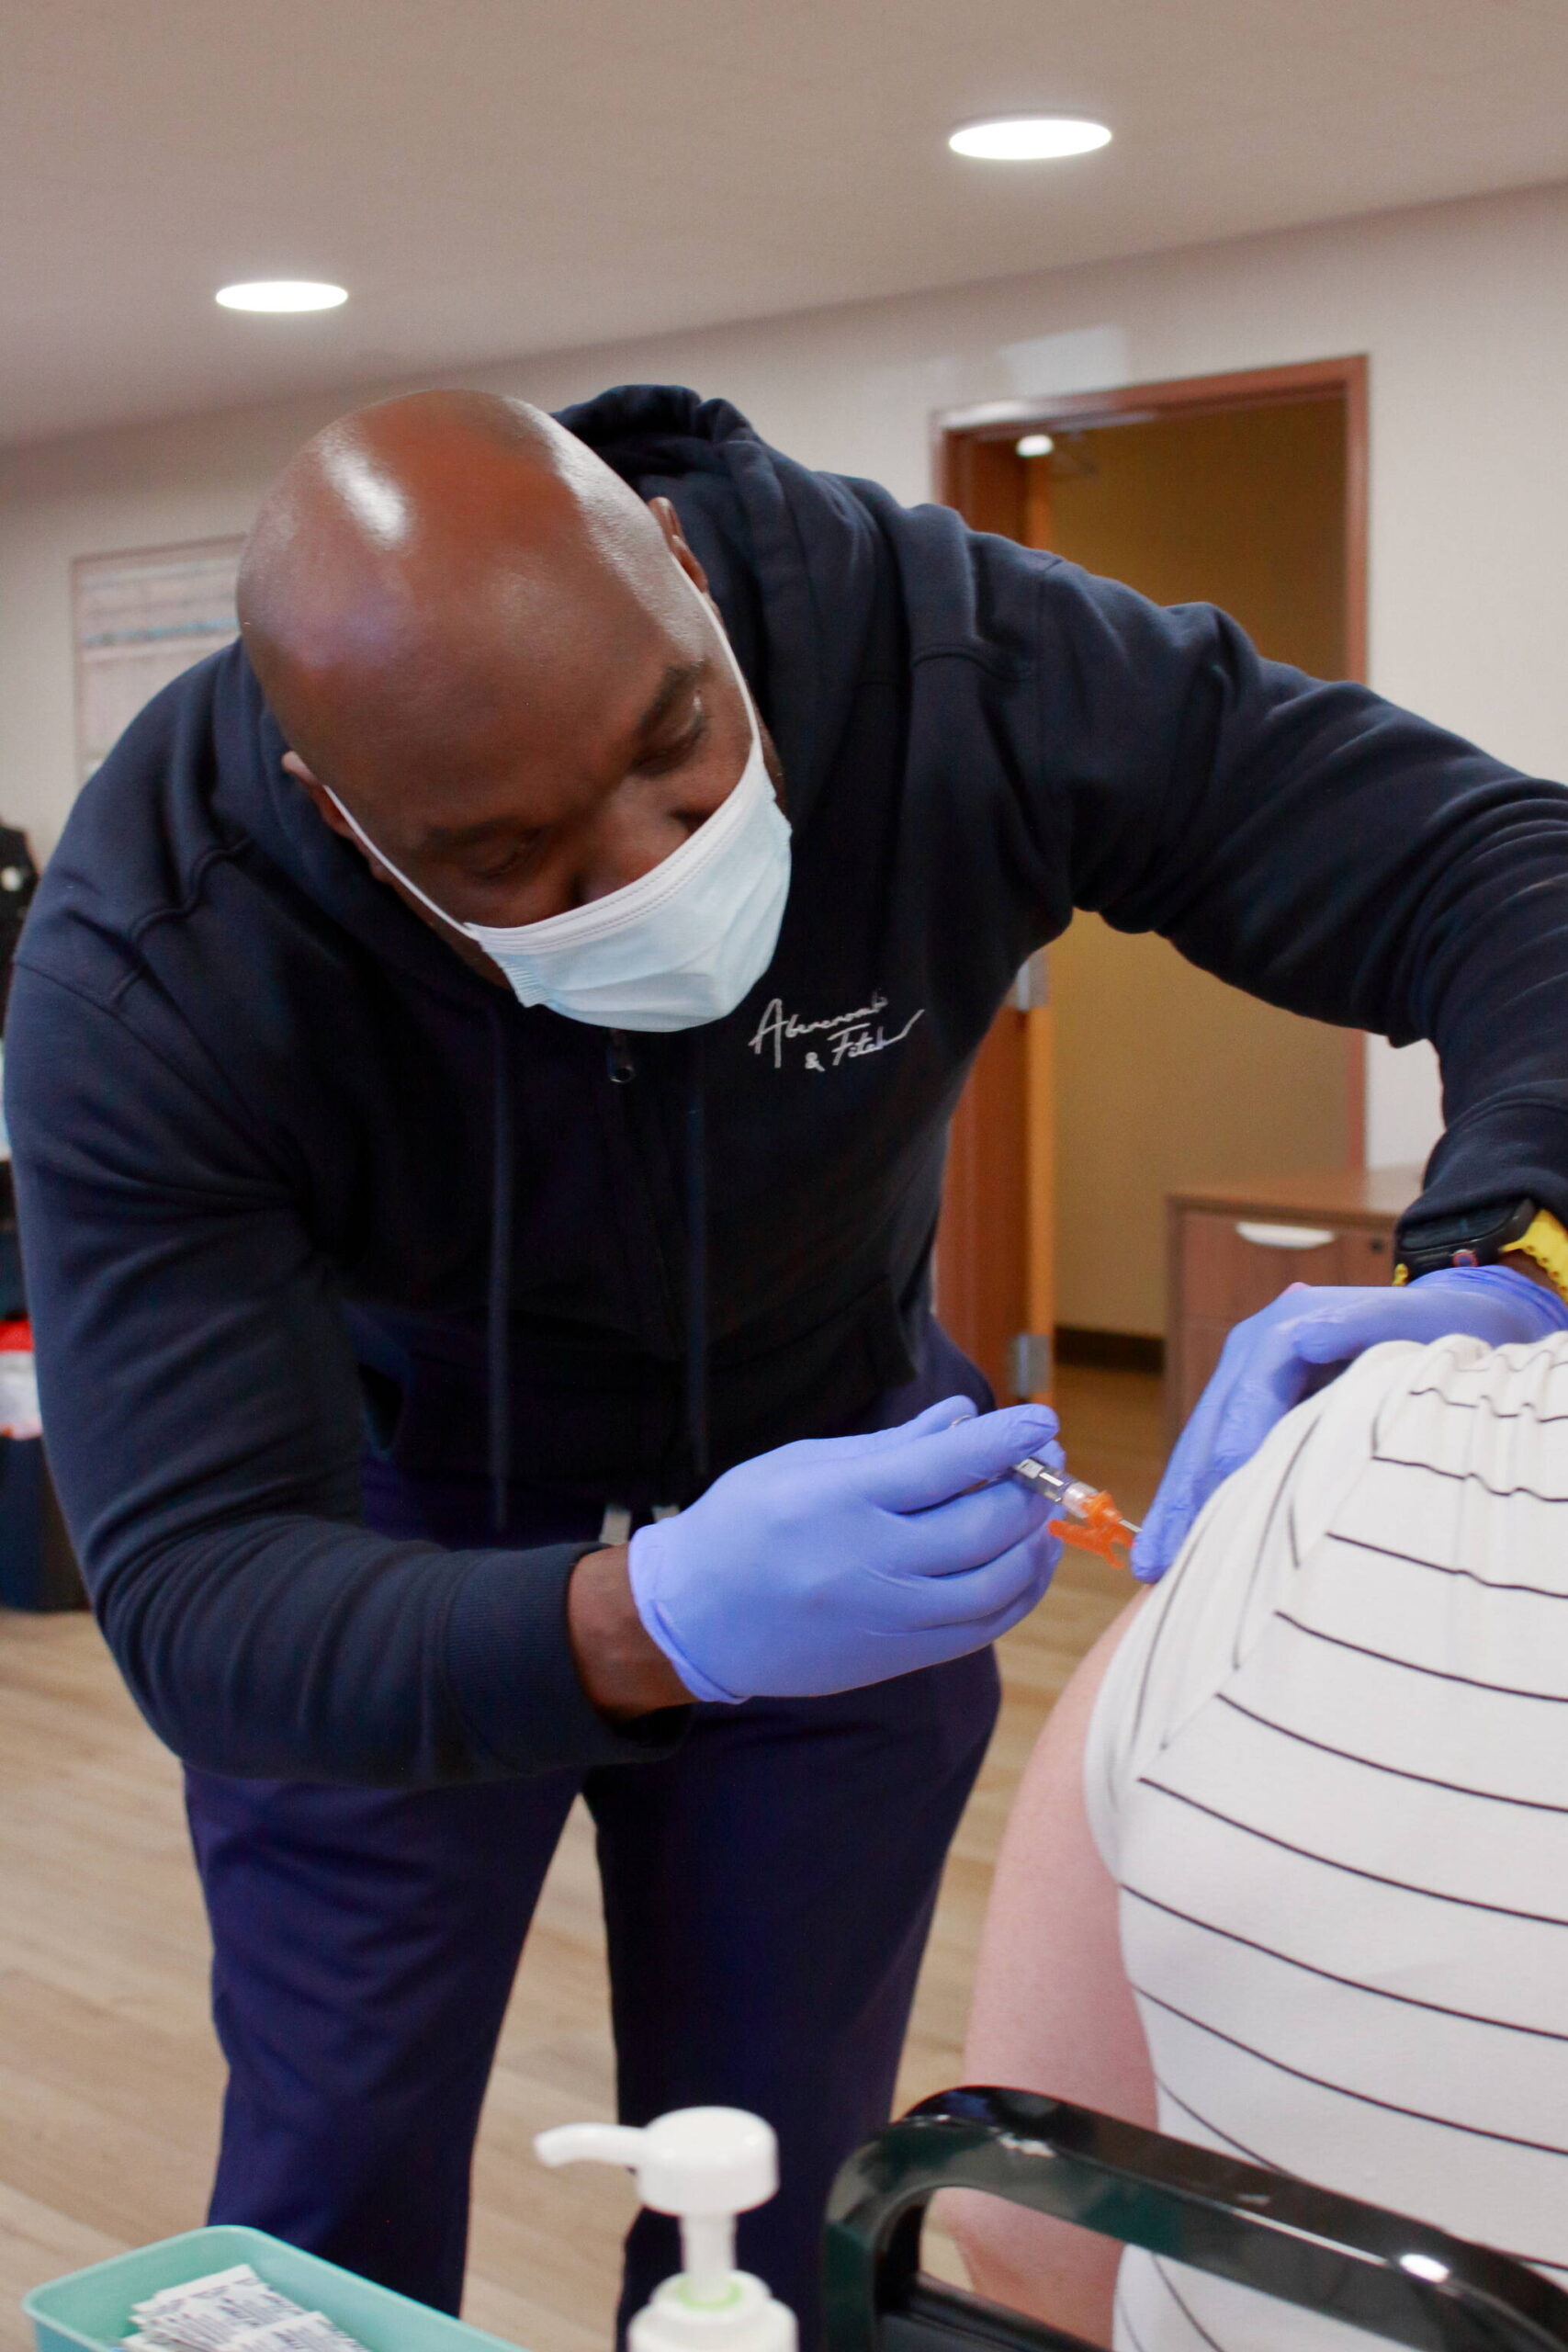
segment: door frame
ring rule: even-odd
[[[1007,493],[1001,451],[1023,432],[1146,422],[1179,413],[1214,413],[1337,396],[1345,407],[1346,440],[1344,609],[1347,677],[1365,684],[1368,657],[1369,362],[1364,353],[1313,361],[940,411],[931,419],[934,495],[980,529],[997,527]],[[938,1251],[938,1306],[955,1336],[994,1371],[998,1343],[993,1326],[1001,1308],[996,1271],[987,1267],[987,1244],[994,1247],[999,1195],[1018,1196],[1018,1171],[998,1171],[995,1145],[1020,1129],[1020,1111],[1014,1094],[1029,1058],[1026,1027],[1045,1023],[1009,1004],[983,1049],[954,1115]],[[1366,1045],[1361,1032],[1348,1032],[1346,1059],[1347,1166],[1365,1166]],[[1034,1272],[1015,1286],[1040,1295],[1041,1205],[1023,1201]],[[1049,1107],[1031,1101],[1023,1114],[1031,1132],[1043,1133]]]
[[[964,478],[964,453],[976,444],[1010,441],[1025,431],[1150,422],[1168,415],[1286,404],[1315,397],[1340,395],[1346,407],[1345,578],[1346,676],[1365,684],[1368,655],[1368,530],[1369,361],[1359,355],[1210,376],[1167,379],[1101,390],[983,404],[938,412],[931,418],[932,472],[937,501],[964,514],[974,496]]]

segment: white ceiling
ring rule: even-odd
[[[994,276],[1568,176],[1568,0],[5,0],[0,95],[0,439],[16,441],[102,424]],[[944,133],[971,114],[1036,107],[1099,114],[1117,134],[1103,153],[1056,165],[996,166],[953,157]],[[233,278],[288,275],[335,277],[353,291],[344,311],[301,318],[254,318],[218,311],[211,293]]]

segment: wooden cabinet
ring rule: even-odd
[[[1173,1436],[1184,1424],[1217,1363],[1225,1337],[1235,1322],[1255,1313],[1296,1280],[1323,1284],[1385,1284],[1392,1279],[1395,1221],[1420,1190],[1421,1170],[1414,1167],[1315,1172],[1221,1187],[1194,1188],[1168,1197],[1168,1308],[1167,1347],[1167,1410]]]

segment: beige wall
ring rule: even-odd
[[[1160,939],[1116,933],[1093,915],[1080,915],[1050,956],[1057,1043],[1057,1317],[1070,1327],[1156,1335],[1165,1332],[1164,1198],[1184,1185],[1343,1164],[1347,1089],[1344,1036],[1274,1011],[1194,969]]]
[[[1260,1004],[1193,968],[1162,940],[1122,935],[1084,915],[1051,955],[1057,1036],[1058,1317],[1066,1325],[1155,1334],[1165,1329],[1164,1195],[1188,1183],[1274,1174],[1341,1162],[1346,1152],[1346,1035]],[[1049,467],[1050,545],[1077,563],[1127,582],[1161,603],[1208,600],[1235,615],[1264,652],[1321,675],[1343,674],[1345,434],[1342,404],[1321,401],[1212,415],[1179,416],[1060,437]]]
[[[1568,668],[1561,654],[1568,567],[1568,469],[1562,458],[1562,385],[1568,381],[1568,187],[1555,187],[898,299],[449,374],[553,404],[631,378],[685,381],[730,396],[769,435],[807,461],[875,476],[908,501],[930,494],[931,413],[953,406],[1365,352],[1371,359],[1371,683],[1528,767],[1568,774]],[[298,440],[347,401],[345,394],[62,442],[0,458],[0,812],[27,824],[47,850],[70,804],[73,774],[68,592],[73,554],[229,531],[243,524],[263,482]],[[1386,1162],[1418,1157],[1437,1129],[1429,1056],[1371,1054],[1367,1113],[1372,1155]]]

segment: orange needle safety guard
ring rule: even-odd
[[[1050,1532],[1080,1548],[1098,1554],[1112,1566],[1130,1566],[1129,1559],[1118,1557],[1115,1546],[1129,1550],[1139,1531],[1136,1524],[1124,1519],[1108,1490],[1095,1490],[1032,1456],[1013,1464],[1012,1474],[1045,1496],[1060,1515],[1050,1521]]]

